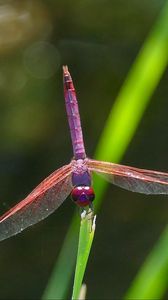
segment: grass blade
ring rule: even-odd
[[[84,219],[83,217],[81,220],[80,232],[79,236],[78,251],[77,257],[75,274],[73,290],[72,300],[75,300],[79,298],[79,294],[81,289],[82,282],[86,267],[94,236],[95,230],[95,217],[93,221],[92,215],[92,211],[91,213],[86,215]]]
[[[97,147],[95,155],[96,159],[115,162],[119,162],[122,158],[130,142],[133,137],[142,117],[160,80],[162,75],[166,68],[168,61],[168,3],[166,0],[166,3],[162,10],[160,15],[151,33],[144,44],[137,57],[122,87],[109,116]],[[97,209],[100,205],[102,200],[102,196],[108,183],[97,176],[95,176],[96,205]]]
[[[72,279],[72,274],[73,276],[72,270],[74,270],[75,266],[75,258],[77,253],[76,249],[77,249],[78,234],[79,222],[79,217],[75,216],[71,224],[66,237],[64,241],[63,247],[64,251],[61,252],[59,258],[48,283],[44,293],[42,297],[43,300],[47,300],[47,299],[51,300],[60,299],[65,299],[68,292],[70,283]],[[70,260],[69,257],[73,257]],[[66,272],[66,277],[65,275]]]
[[[168,226],[164,231],[158,242],[154,247],[153,251],[151,252],[142,266],[126,295],[123,299],[161,299],[165,292],[167,288],[168,282],[168,250],[167,252],[168,246]]]

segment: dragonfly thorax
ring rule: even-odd
[[[71,193],[72,200],[79,206],[82,207],[87,206],[91,204],[95,197],[95,194],[93,188],[89,186],[78,186],[74,187]]]

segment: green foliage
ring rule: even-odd
[[[72,275],[72,270],[74,270],[75,266],[75,259],[77,252],[76,248],[78,235],[79,222],[79,218],[75,217],[74,217],[71,224],[65,240],[64,241],[63,247],[64,251],[61,251],[59,258],[51,276],[42,298],[43,300],[50,299],[57,299],[55,298],[62,299],[64,294],[65,295],[68,293],[69,285],[71,281]]]
[[[125,299],[161,299],[165,292],[167,288],[168,280],[168,250],[167,252],[168,246],[168,227],[166,227],[164,231],[157,244],[156,244],[144,263],[141,268],[135,279],[132,283],[130,288],[126,294]]]

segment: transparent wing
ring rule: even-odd
[[[132,167],[116,164],[100,161],[88,159],[88,167],[90,171],[94,171],[105,175],[105,178],[114,184],[128,190],[135,192],[147,194],[168,194],[168,173],[159,172],[150,170],[140,169]]]
[[[72,189],[71,176],[71,163],[57,170],[44,180],[23,200],[0,217],[0,240],[5,239],[22,231],[26,228],[36,223],[45,218],[59,207],[66,198],[70,193]]]

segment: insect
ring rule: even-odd
[[[73,200],[78,206],[83,208],[87,206],[91,207],[95,196],[93,188],[91,184],[91,178],[92,172],[96,172],[100,174],[104,174],[107,179],[114,184],[130,191],[148,194],[168,194],[168,173],[135,168],[117,164],[90,159],[86,156],[78,106],[76,95],[72,79],[67,66],[63,66],[63,77],[65,102],[69,125],[73,149],[74,156],[70,163],[61,167],[44,180],[24,199],[0,217],[0,241],[20,232],[25,229],[25,228],[34,224],[45,218],[57,209],[70,194]]]

